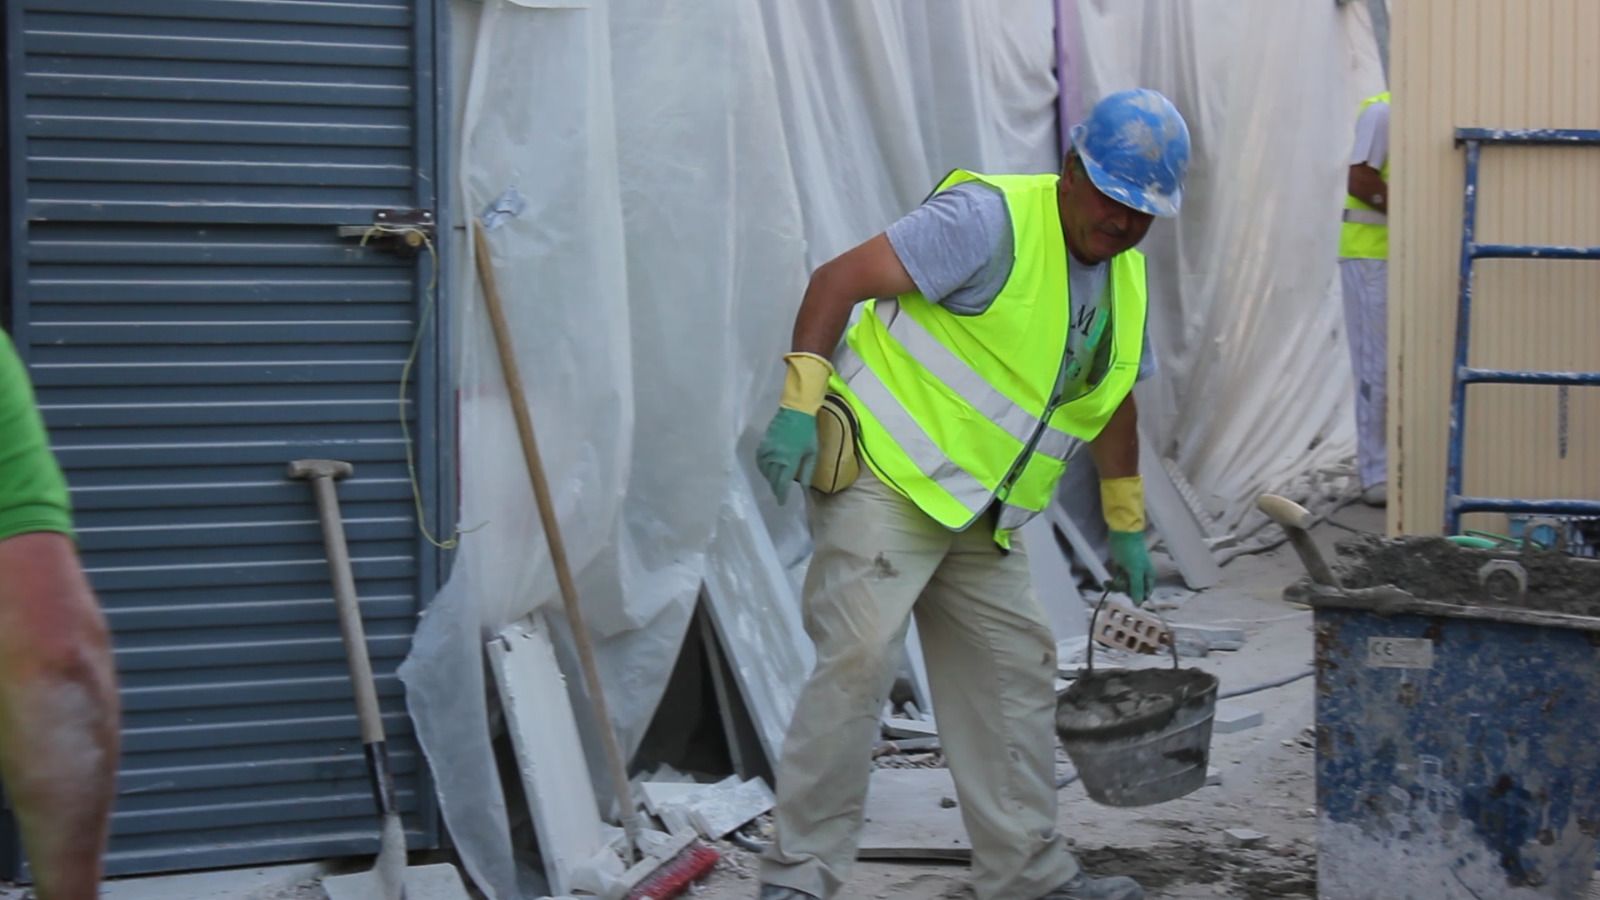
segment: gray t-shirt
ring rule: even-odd
[[[887,228],[887,238],[920,292],[927,299],[959,315],[979,315],[989,307],[1010,275],[1013,256],[1012,224],[1002,193],[981,182],[966,182],[939,193]],[[1109,263],[1085,266],[1068,256],[1070,323],[1068,353],[1081,352],[1108,284]],[[1137,379],[1143,380],[1158,371],[1145,329]]]

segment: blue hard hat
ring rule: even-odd
[[[1153,90],[1137,89],[1113,93],[1096,104],[1086,121],[1073,126],[1071,140],[1092,182],[1106,196],[1133,209],[1159,217],[1176,217],[1182,201],[1182,186],[1190,157],[1190,138],[1184,118],[1165,96]]]

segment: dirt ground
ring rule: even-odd
[[[1231,701],[1263,712],[1263,725],[1213,738],[1211,764],[1222,771],[1222,782],[1175,801],[1138,809],[1109,808],[1090,802],[1079,783],[1062,788],[1059,822],[1088,870],[1097,875],[1129,874],[1146,886],[1150,897],[1172,900],[1225,897],[1249,899],[1315,897],[1314,754],[1308,731],[1313,721],[1312,680],[1305,679]],[[1224,693],[1309,669],[1312,662],[1311,613],[1284,603],[1281,589],[1304,572],[1292,551],[1285,545],[1268,553],[1238,558],[1223,569],[1223,584],[1190,598],[1165,614],[1174,622],[1241,627],[1248,636],[1242,649],[1184,661],[1217,674]],[[968,896],[965,864],[906,862],[858,862],[842,895],[853,900],[925,900]],[[693,895],[698,900],[751,900],[758,891],[756,855],[724,842],[725,861]],[[1354,505],[1336,513],[1335,520],[1362,531],[1382,530],[1382,511]],[[1224,830],[1244,827],[1267,835],[1259,845],[1246,849],[1228,846]],[[1326,552],[1350,532],[1325,523],[1313,533]]]

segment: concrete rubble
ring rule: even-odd
[[[639,785],[647,810],[661,821],[668,831],[674,833],[694,831],[711,840],[718,840],[772,809],[774,799],[771,789],[759,778],[744,780],[731,776],[714,784],[645,781]]]
[[[1225,840],[1229,846],[1246,848],[1260,845],[1267,839],[1267,835],[1261,832],[1246,828],[1231,828],[1224,831]]]
[[[1264,714],[1259,710],[1224,701],[1218,704],[1213,723],[1214,734],[1229,734],[1260,726],[1264,720]]]

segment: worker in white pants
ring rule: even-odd
[[[1081,870],[1056,826],[1054,648],[1016,531],[1051,502],[1074,449],[1086,442],[1096,464],[1111,557],[1135,603],[1146,600],[1155,578],[1146,543],[1134,384],[1144,369],[1148,295],[1143,256],[1135,249],[1156,217],[1177,215],[1189,153],[1188,129],[1172,104],[1155,91],[1135,90],[1109,95],[1077,127],[1061,174],[989,175],[956,169],[912,214],[814,271],[796,319],[782,400],[757,452],[757,465],[781,503],[796,479],[807,486],[815,551],[805,585],[804,616],[818,659],[795,711],[777,772],[776,837],[763,859],[761,900],[824,900],[840,895],[856,853],[879,718],[911,614],[916,615],[941,735],[973,850],[972,885],[979,900],[1143,900],[1143,889],[1128,877],[1092,877]],[[865,300],[865,309],[835,353],[852,309]]]
[[[1357,459],[1364,501],[1373,506],[1386,505],[1387,457],[1386,451],[1387,371],[1387,203],[1390,169],[1388,153],[1389,95],[1387,91],[1364,100],[1358,118],[1347,179],[1347,195],[1342,216],[1339,265],[1348,344],[1356,388]]]
[[[1387,358],[1387,262],[1383,259],[1342,259],[1339,264],[1347,339],[1356,389],[1355,404],[1358,472],[1363,490],[1362,499],[1370,505],[1383,506],[1386,502],[1387,459],[1386,446]]]

